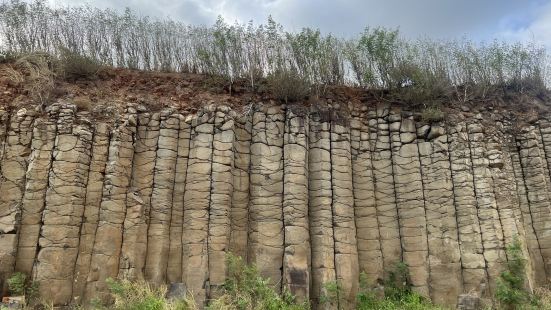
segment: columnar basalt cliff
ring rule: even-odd
[[[528,263],[527,276],[531,287],[547,284],[551,276],[551,122],[544,116],[526,123],[513,122],[508,113],[486,111],[450,113],[445,121],[425,123],[417,112],[393,104],[343,104],[283,105],[270,102],[252,103],[236,111],[225,105],[206,104],[195,114],[183,114],[172,107],[156,111],[140,104],[128,104],[112,119],[97,119],[70,101],[51,104],[44,111],[29,107],[0,112],[0,288],[14,271],[25,272],[40,284],[40,294],[59,305],[107,297],[107,277],[163,283],[184,283],[201,305],[214,296],[226,277],[225,253],[232,252],[257,265],[260,271],[280,291],[287,289],[302,300],[309,299],[317,309],[352,309],[361,271],[373,285],[399,261],[408,264],[414,290],[440,304],[455,305],[459,293],[471,292],[490,297],[496,290],[496,280],[508,261],[505,248],[516,236],[521,240]],[[339,305],[320,302],[328,283],[336,282],[341,285]]]

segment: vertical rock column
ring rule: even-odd
[[[513,141],[509,148],[509,152],[510,156],[516,183],[516,187],[521,215],[520,220],[523,226],[526,238],[526,245],[529,255],[531,268],[529,270],[528,278],[532,287],[546,284],[546,276],[545,267],[540,249],[539,243],[535,233],[532,218],[530,211],[530,204],[528,200],[525,178],[521,164],[518,149],[515,141]]]
[[[541,117],[538,121],[534,126],[539,148],[540,148],[540,153],[543,158],[542,163],[545,170],[550,173],[544,173],[544,177],[548,186],[548,190],[551,196],[551,170],[549,169],[551,166],[551,124],[545,117]]]
[[[299,116],[293,111],[293,107],[288,107],[285,123],[284,152],[284,173],[283,204],[285,236],[283,266],[283,286],[301,301],[309,300],[310,280],[310,243],[308,211],[308,133],[309,125],[307,116]]]
[[[474,179],[474,186],[478,209],[478,215],[481,231],[484,253],[484,257],[486,261],[489,280],[489,285],[487,293],[494,294],[496,281],[506,262],[506,257],[504,249],[503,233],[497,208],[494,186],[487,156],[486,143],[486,139],[482,125],[478,123],[472,123],[467,125]]]
[[[7,130],[9,125],[9,121],[10,113],[7,112],[4,108],[0,108],[0,170],[2,166],[2,159],[4,151],[4,147],[7,134]]]
[[[78,254],[81,222],[84,211],[85,198],[91,154],[92,134],[89,121],[83,119],[75,120],[76,107],[72,105],[63,105],[60,110],[57,127],[58,134],[56,138],[48,187],[46,194],[46,204],[42,218],[42,225],[39,242],[40,250],[37,257],[34,280],[38,283],[41,296],[47,296],[54,305],[69,304],[72,300],[72,289],[76,262]]]
[[[312,285],[310,297],[315,309],[336,309],[337,305],[320,302],[327,293],[325,285],[336,282],[335,263],[332,200],[331,160],[330,115],[323,111],[315,111],[310,117],[308,161],[309,181],[309,222],[311,245],[311,259]]]
[[[105,176],[105,168],[108,157],[110,128],[108,124],[104,123],[100,123],[95,126],[93,141],[92,144],[90,165],[88,175],[88,179],[85,197],[83,220],[80,233],[79,250],[74,272],[73,295],[77,303],[82,302],[85,287],[89,272],[92,252],[99,218],[99,213],[103,190],[103,183]]]
[[[172,211],[170,227],[170,241],[168,262],[167,271],[167,282],[172,283],[182,282],[182,242],[184,227],[183,228],[184,197],[187,175],[187,170],[189,155],[190,138],[191,130],[191,116],[185,119],[181,115],[177,158],[175,172],[174,188],[172,202]]]
[[[460,249],[458,239],[458,230],[454,202],[453,187],[449,157],[449,150],[446,132],[444,128],[438,124],[419,126],[418,131],[418,144],[426,212],[427,233],[429,252],[430,284],[431,298],[436,304],[455,305],[458,295],[462,293],[462,278]]]
[[[127,195],[132,175],[133,144],[136,132],[137,118],[133,108],[128,108],[128,113],[124,116],[123,121],[112,133],[109,149],[108,161],[105,170],[105,176],[97,230],[93,248],[89,274],[85,295],[85,302],[94,298],[106,299],[107,291],[105,280],[110,277],[115,278],[118,274],[121,249],[123,241],[123,225],[125,220]]]
[[[478,215],[477,204],[475,193],[468,136],[466,131],[466,127],[464,123],[460,123],[453,127],[448,128],[448,133],[449,155],[451,166],[451,171],[453,184],[454,202],[458,227],[463,279],[463,291],[481,293],[482,289],[487,285],[486,261],[483,255],[483,250],[481,232]]]
[[[341,289],[339,296],[340,302],[339,306],[344,309],[349,309],[354,307],[358,289],[359,271],[356,232],[354,213],[354,201],[352,175],[352,169],[349,126],[346,122],[347,116],[340,116],[336,114],[332,121],[331,128],[331,176],[333,196],[332,201],[334,239],[335,243],[335,265],[337,282]]]
[[[273,106],[269,107],[262,107],[253,113],[253,120],[251,150],[250,190],[250,201],[249,210],[250,214],[249,251],[248,258],[250,263],[256,264],[262,276],[270,279],[271,284],[279,291],[281,283],[284,247],[283,212],[282,208],[283,196],[283,149],[284,121],[285,115],[280,106]]]
[[[383,265],[380,240],[379,227],[375,197],[372,161],[372,155],[370,151],[369,132],[367,117],[363,113],[359,116],[354,116],[351,120],[351,144],[354,198],[355,220],[357,235],[357,241],[360,271],[366,274],[369,285],[374,285],[377,279],[383,279]]]
[[[497,121],[494,132],[490,136],[486,144],[490,173],[493,181],[493,185],[499,217],[503,232],[504,246],[511,245],[516,238],[521,244],[522,255],[527,258],[530,258],[530,252],[522,217],[519,198],[512,159],[509,153],[512,137],[507,137],[505,134],[506,129],[512,125]],[[531,259],[526,259],[525,266],[527,279],[529,288],[534,288],[534,276],[533,272],[534,266]],[[507,257],[508,261],[511,258]]]
[[[190,139],[190,146],[187,177],[184,198],[184,216],[182,281],[187,284],[187,289],[193,292],[195,300],[199,306],[203,305],[207,297],[207,288],[211,288],[208,282],[208,243],[209,221],[209,210],[211,195],[212,161],[213,151],[214,121],[214,107],[209,106],[205,111],[201,111],[192,121],[192,131]]]
[[[504,245],[511,244],[515,236],[520,238],[521,230],[517,225],[518,216],[520,216],[520,212],[516,212],[519,205],[516,186],[512,169],[512,164],[509,155],[501,149],[507,147],[506,142],[502,138],[497,141],[492,141],[487,144],[487,157],[489,161],[489,168],[493,183],[493,188],[500,221],[503,229],[503,237]]]
[[[403,261],[408,265],[413,289],[422,295],[428,297],[429,293],[428,281],[429,277],[428,246],[426,220],[423,188],[419,155],[416,139],[416,127],[413,118],[400,119],[400,113],[392,111],[389,117],[394,178],[399,219],[401,240],[403,249]]]
[[[153,183],[160,128],[160,114],[147,112],[143,111],[137,115],[138,121],[132,161],[132,170],[130,184],[126,198],[126,207],[123,228],[123,235],[118,274],[119,278],[131,280],[144,280],[143,270],[145,265],[148,240],[148,229],[150,221],[151,201],[153,189]]]
[[[541,152],[537,136],[540,133],[532,126],[523,129],[518,138],[520,160],[523,172],[532,224],[543,260],[548,281],[550,279],[551,265],[551,203],[548,187],[545,174],[549,172],[544,169],[544,163],[545,159]]]
[[[154,173],[153,190],[151,198],[151,207],[149,217],[149,224],[147,234],[147,252],[144,273],[146,280],[156,284],[165,283],[170,241],[169,239],[170,233],[171,214],[173,205],[173,193],[175,177],[175,171],[178,148],[179,127],[180,121],[178,115],[169,110],[165,110],[161,112],[161,118]]]
[[[251,134],[251,117],[247,114],[239,117],[236,121],[234,130],[235,132],[234,153],[233,185],[234,191],[232,197],[230,250],[234,255],[242,257],[247,260],[248,231],[249,213],[248,209],[249,199],[249,176],[250,156]]]
[[[14,272],[17,247],[17,230],[19,225],[20,211],[20,205],[25,189],[25,185],[28,157],[31,151],[30,147],[32,138],[34,113],[23,108],[10,117],[3,148],[3,155],[1,159],[0,169],[0,290],[1,292],[5,285],[4,281]]]
[[[211,196],[209,208],[209,234],[208,238],[209,278],[210,285],[213,292],[219,288],[224,282],[226,278],[226,254],[229,249],[231,226],[230,214],[232,206],[233,182],[232,170],[234,163],[234,152],[233,148],[235,139],[234,124],[234,119],[235,115],[230,115],[229,107],[223,106],[219,106],[216,113],[213,146],[212,163],[212,169]]]
[[[551,123],[549,119],[543,118],[539,123],[540,135],[538,135],[540,144],[540,148],[543,148],[542,156],[544,156],[546,160],[543,161],[544,166],[546,169],[544,174],[548,187],[548,197],[551,197],[551,127]],[[551,215],[547,214],[548,215],[545,219],[545,224],[541,226],[545,227],[542,229],[544,238],[540,239],[540,245],[542,249],[542,254],[546,257],[551,257],[551,222],[549,222]],[[551,263],[549,259],[546,259],[547,277],[549,279],[551,279]]]
[[[525,255],[529,256],[526,245],[526,238],[524,228],[522,225],[522,217],[519,205],[519,201],[513,169],[511,157],[508,152],[510,140],[504,135],[505,127],[504,123],[497,121],[494,130],[487,138],[486,148],[487,152],[487,158],[489,162],[489,168],[493,183],[493,187],[499,218],[503,233],[503,241],[505,247],[513,243],[515,237],[522,243],[522,249]],[[528,261],[527,269],[531,269],[531,263]]]
[[[396,263],[402,261],[402,251],[398,218],[392,161],[392,156],[388,121],[389,111],[388,105],[379,104],[375,111],[369,111],[370,142],[375,189],[375,195],[380,237],[383,266],[383,271],[388,271],[394,267]]]
[[[33,139],[31,145],[32,150],[29,159],[29,163],[26,175],[26,185],[21,207],[21,222],[18,245],[16,265],[16,271],[22,272],[28,275],[32,273],[42,222],[42,214],[45,205],[46,191],[48,187],[48,177],[52,161],[52,153],[54,146],[56,135],[56,119],[59,106],[55,105],[49,107],[48,118],[44,119],[36,119],[34,125]]]

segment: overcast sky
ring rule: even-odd
[[[368,0],[190,0],[87,0],[89,4],[95,7],[121,9],[129,7],[139,14],[160,17],[168,17],[194,24],[212,24],[219,14],[229,22],[237,21],[242,22],[253,20],[257,23],[263,23],[270,14],[289,31],[297,31],[304,27],[320,28],[324,32],[329,32],[342,36],[353,36],[368,26],[399,27],[403,35],[410,37],[428,36],[438,38],[453,38],[467,36],[477,41],[498,38],[527,41],[533,40],[551,47],[551,0],[386,0],[380,1]],[[53,6],[76,5],[83,2],[79,0],[48,0]]]

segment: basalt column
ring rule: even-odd
[[[523,169],[521,165],[518,148],[515,140],[511,137],[512,141],[509,145],[509,152],[511,159],[516,185],[517,193],[521,215],[520,220],[522,222],[526,238],[526,246],[529,254],[531,266],[530,266],[528,278],[531,282],[531,287],[546,283],[546,274],[539,243],[535,233],[532,217],[530,211],[530,203],[528,199],[527,190]]]
[[[248,230],[249,218],[248,204],[249,206],[249,176],[250,156],[251,134],[252,125],[251,118],[248,114],[243,114],[235,120],[234,162],[233,177],[233,185],[234,191],[232,197],[230,250],[234,255],[242,257],[247,261]]]
[[[2,166],[1,164],[1,160],[3,156],[4,150],[4,146],[7,134],[7,129],[8,129],[10,113],[5,110],[4,108],[0,108],[0,170]]]
[[[261,275],[270,279],[270,283],[279,291],[281,286],[284,246],[283,207],[283,152],[284,122],[285,114],[279,105],[269,107],[260,107],[253,115],[251,151],[250,192],[249,216],[250,220],[249,243],[249,252],[248,256],[249,262],[257,265]]]
[[[81,227],[79,247],[79,251],[75,267],[73,287],[73,296],[76,302],[82,302],[85,287],[89,272],[92,252],[98,225],[100,208],[103,193],[102,189],[105,176],[105,171],[109,148],[109,138],[110,128],[108,124],[104,123],[100,123],[95,126],[91,152],[91,160],[88,174],[83,219]]]
[[[118,274],[120,278],[130,280],[144,280],[144,268],[146,261],[146,256],[148,241],[148,229],[150,221],[151,207],[155,167],[157,155],[158,142],[160,133],[160,113],[150,113],[143,110],[138,116],[138,123],[132,163],[132,175],[128,192],[126,198],[126,207],[123,228],[123,241],[121,250]]]
[[[171,111],[167,110],[161,112],[161,121],[157,148],[154,174],[153,189],[151,200],[151,207],[149,215],[149,220],[146,262],[144,271],[146,280],[159,284],[165,283],[170,241],[170,227],[173,204],[173,192],[175,180],[175,171],[177,156],[179,138],[179,127],[180,121],[178,116]]]
[[[504,135],[502,131],[504,128],[502,123],[496,122],[497,128],[492,133],[487,135],[486,154],[490,174],[492,178],[494,194],[498,211],[499,217],[503,232],[503,241],[505,245],[512,243],[514,238],[518,237],[523,244],[525,244],[524,235],[524,230],[521,225],[521,216],[511,157],[508,152],[509,146],[509,141]]]
[[[22,108],[8,119],[4,118],[6,121],[7,130],[3,147],[0,169],[0,291],[5,287],[5,283],[1,283],[14,271],[17,247],[17,233],[21,210],[21,201],[24,195],[28,157],[31,151],[31,144],[33,128],[34,112]]]
[[[116,129],[112,133],[109,149],[108,161],[105,170],[105,178],[100,208],[98,225],[92,253],[89,275],[85,295],[85,300],[96,298],[107,299],[107,289],[105,281],[109,277],[114,278],[118,276],[120,256],[123,238],[123,225],[125,220],[127,195],[132,173],[133,143],[135,138],[137,121],[135,113],[128,113]]]
[[[190,146],[187,177],[184,197],[183,248],[183,254],[182,281],[187,284],[187,289],[192,292],[198,305],[203,305],[208,295],[207,290],[211,288],[208,279],[208,269],[209,265],[208,258],[209,210],[211,198],[211,188],[213,149],[214,123],[215,117],[214,108],[200,112],[192,121],[192,131],[190,139]]]
[[[547,118],[544,118],[539,121],[540,144],[541,142],[540,148],[543,148],[542,156],[546,157],[545,158],[544,165],[547,173],[544,173],[547,182],[549,195],[551,198],[551,169],[550,171],[551,163],[551,123],[548,118],[550,117],[548,115]],[[540,246],[543,248],[542,253],[547,257],[551,257],[551,244],[550,240],[551,232],[551,224],[548,223],[550,222],[546,222],[545,229],[545,237],[540,240]],[[547,278],[551,280],[551,264],[549,261],[546,263],[547,267]],[[551,218],[551,216],[548,216],[544,219],[547,221]]]
[[[215,122],[212,159],[212,169],[211,196],[209,208],[209,233],[208,238],[209,280],[211,287],[211,296],[219,292],[215,291],[220,288],[226,279],[226,253],[229,251],[231,222],[230,214],[232,206],[233,182],[232,170],[234,165],[234,143],[235,139],[234,124],[234,114],[232,111],[231,115],[228,107],[221,106],[217,108]]]
[[[383,267],[383,270],[388,271],[395,267],[395,265],[403,259],[397,208],[392,159],[388,118],[389,118],[389,106],[381,104],[373,111],[369,111],[370,148],[371,148],[373,170],[375,189],[375,195],[380,237]]]
[[[335,262],[335,248],[332,205],[331,150],[331,142],[330,138],[331,120],[329,112],[323,111],[314,111],[310,116],[308,161],[309,179],[309,222],[311,245],[311,253],[312,287],[310,295],[313,305],[317,309],[336,309],[338,305],[330,303],[322,303],[321,298],[327,295],[326,285],[336,281]]]
[[[40,250],[37,255],[34,280],[39,284],[40,294],[48,297],[55,304],[69,304],[72,300],[72,287],[76,262],[78,254],[80,235],[80,229],[84,210],[85,198],[89,167],[91,158],[90,154],[92,142],[92,131],[88,122],[76,118],[76,106],[68,105],[60,109],[57,127],[57,136],[53,152],[51,168],[46,196],[46,204],[42,218],[42,225],[39,242]]]
[[[332,118],[331,127],[331,167],[332,197],[333,227],[335,247],[335,265],[337,282],[341,289],[339,293],[339,307],[345,309],[349,309],[354,307],[356,296],[358,289],[359,271],[355,221],[354,216],[354,203],[351,154],[349,125],[345,116],[341,116],[335,113]]]
[[[392,111],[389,116],[392,153],[393,170],[399,219],[401,240],[403,251],[403,261],[408,265],[413,289],[425,296],[429,296],[428,278],[429,280],[428,246],[424,196],[419,155],[416,138],[416,126],[412,117],[401,119],[399,111]]]
[[[549,192],[545,174],[548,172],[544,167],[545,158],[541,153],[541,149],[538,140],[538,131],[532,126],[522,129],[521,133],[517,136],[517,140],[519,149],[520,161],[522,167],[532,225],[535,233],[543,260],[543,265],[548,279],[550,278],[551,266],[551,230],[550,226],[551,220],[551,212]]]
[[[468,135],[466,131],[466,127],[463,122],[448,128],[449,155],[451,167],[451,172],[453,184],[454,203],[458,228],[458,236],[461,253],[461,258],[463,282],[464,291],[482,293],[487,285],[487,278],[486,261],[483,254],[481,231],[479,220],[477,203],[475,193]]]
[[[355,218],[356,223],[359,264],[360,271],[366,274],[369,285],[374,285],[377,279],[383,279],[383,263],[381,249],[380,237],[375,196],[372,161],[372,155],[370,150],[369,131],[369,125],[365,111],[359,115],[355,115],[351,120],[351,142],[352,162]],[[356,110],[355,114],[360,114]]]
[[[462,293],[462,279],[460,249],[458,239],[458,232],[454,202],[453,186],[449,158],[449,150],[448,139],[445,129],[442,124],[418,125],[417,132],[417,141],[421,166],[421,170],[426,217],[429,253],[430,285],[431,298],[435,303],[440,304],[454,305],[457,300],[457,296]]]
[[[27,274],[31,274],[35,260],[38,241],[42,224],[42,213],[44,209],[46,201],[46,191],[48,187],[48,178],[52,161],[52,154],[56,137],[57,112],[59,111],[59,106],[51,106],[48,112],[48,116],[44,119],[35,119],[33,138],[31,145],[32,150],[29,159],[29,163],[26,175],[26,182],[21,211],[21,222],[17,254],[16,266],[15,270]]]
[[[481,124],[474,122],[467,125],[467,129],[470,147],[474,180],[474,186],[477,203],[479,220],[484,251],[484,257],[486,261],[489,280],[489,294],[493,294],[495,290],[496,281],[506,261],[506,257],[504,249],[503,232],[497,208],[494,186],[489,166],[489,161],[487,157],[486,142],[486,135]]]
[[[284,149],[284,170],[283,209],[285,232],[283,266],[283,286],[300,300],[308,300],[310,285],[310,243],[308,209],[308,136],[309,124],[307,115],[299,116],[294,110],[304,113],[300,108],[291,106],[287,108],[285,124]]]
[[[182,258],[182,244],[184,227],[183,226],[184,220],[183,216],[184,210],[184,198],[187,176],[187,171],[189,156],[189,152],[191,128],[191,117],[184,117],[180,115],[179,125],[178,146],[177,157],[175,169],[174,189],[172,197],[172,205],[169,242],[170,240],[168,262],[166,274],[167,274],[167,282],[172,283],[177,283],[182,281],[182,267],[183,263]]]
[[[486,155],[493,183],[493,187],[499,218],[503,233],[503,238],[504,246],[511,245],[517,239],[521,244],[521,249],[523,257],[530,258],[525,230],[522,224],[522,217],[519,203],[519,199],[513,166],[511,156],[509,153],[513,139],[505,135],[506,128],[509,124],[499,121],[495,123],[496,127],[491,130],[486,130]],[[527,286],[534,288],[533,263],[530,259],[526,259],[526,264]],[[510,261],[509,253],[504,253],[507,255],[506,259]]]

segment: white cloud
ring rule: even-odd
[[[130,0],[126,1],[110,0],[87,0],[90,5],[104,8],[109,7],[122,10],[127,6],[140,14],[158,17],[169,17],[189,23],[198,24],[212,24],[219,14],[229,22],[239,21],[243,23],[253,20],[257,23],[264,23],[270,14],[287,29],[293,31],[299,30],[303,27],[313,27],[342,36],[352,36],[362,31],[365,26],[383,26],[393,28],[399,27],[404,35],[411,37],[426,36],[440,38],[454,38],[466,35],[475,40],[488,40],[495,36],[524,39],[530,38],[532,34],[540,40],[545,40],[545,36],[549,37],[551,0],[417,0],[413,1],[395,0],[228,0]],[[47,0],[53,5],[80,5],[82,0]],[[525,28],[518,28],[517,21],[534,20]],[[542,7],[546,8],[547,15],[542,13]]]
[[[516,41],[533,42],[542,45],[544,45],[551,49],[551,2],[550,2],[540,8],[531,21],[522,27],[506,30],[497,35],[508,40]]]

